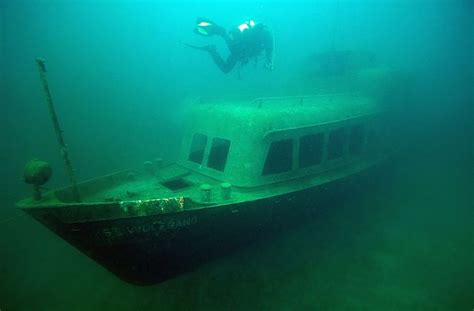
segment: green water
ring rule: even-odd
[[[473,79],[473,6],[470,1],[437,1],[211,2],[173,2],[11,1],[0,2],[0,105],[3,109],[2,118],[0,237],[0,310],[397,310],[471,310],[474,306],[474,240],[472,91]],[[412,75],[411,103],[402,103],[408,112],[400,122],[400,132],[404,133],[400,154],[391,162],[382,180],[366,185],[364,192],[352,200],[335,200],[334,206],[323,206],[314,221],[299,224],[273,238],[255,242],[245,248],[207,263],[190,272],[154,286],[138,287],[123,282],[13,207],[14,202],[31,191],[20,179],[24,163],[34,156],[50,161],[55,174],[48,187],[63,185],[67,182],[39,85],[34,59],[38,56],[46,57],[51,88],[79,180],[137,164],[157,156],[173,158],[177,151],[188,99],[200,95],[228,95],[294,94],[306,89],[305,64],[311,53],[334,48],[374,51],[380,61]],[[271,25],[275,36],[275,69],[271,73],[249,64],[240,73],[221,74],[206,55],[183,48],[181,42],[206,43],[191,32],[195,17],[208,16],[229,27],[250,16]],[[224,51],[223,43],[215,39],[215,44]]]

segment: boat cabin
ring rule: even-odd
[[[311,96],[268,98],[257,99],[251,102],[220,102],[208,104],[197,104],[192,110],[183,142],[178,164],[193,171],[239,187],[256,187],[314,174],[357,159],[367,153],[378,110],[375,102],[371,99],[352,95],[319,95]]]

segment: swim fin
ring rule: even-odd
[[[204,18],[197,18],[196,23],[196,27],[194,28],[194,32],[199,35],[205,36],[222,35],[223,29],[223,28],[219,26],[212,21],[208,19]]]

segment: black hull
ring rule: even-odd
[[[380,181],[377,177],[376,167],[369,170],[313,188],[276,197],[231,205],[186,211],[173,214],[128,218],[102,221],[67,224],[45,214],[36,215],[30,210],[32,216],[90,257],[127,282],[143,285],[157,283],[194,268],[203,262],[222,255],[235,248],[246,244],[258,237],[276,234],[294,225],[310,219],[322,208],[336,208],[342,201],[355,199],[357,195],[367,191],[370,184],[371,188]]]

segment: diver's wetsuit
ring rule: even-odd
[[[271,67],[273,62],[273,37],[271,33],[264,24],[257,24],[253,27],[240,31],[239,28],[228,33],[222,27],[215,25],[215,34],[219,35],[226,41],[230,54],[226,60],[223,59],[214,46],[209,46],[206,48],[213,60],[223,73],[227,73],[231,71],[238,62],[245,64],[251,59],[259,56],[264,50],[267,66]]]

